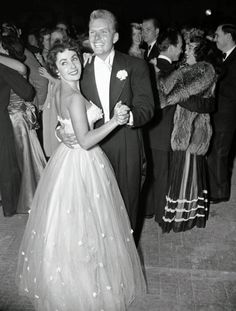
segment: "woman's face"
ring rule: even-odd
[[[81,63],[79,58],[76,52],[66,49],[65,51],[61,52],[60,51],[57,55],[56,65],[61,78],[62,79],[69,82],[70,81],[78,81],[81,75]]]
[[[38,41],[35,35],[36,34],[29,34],[28,37],[28,43],[33,46],[38,47]]]
[[[196,47],[196,43],[193,43],[191,42],[186,44],[185,52],[186,62],[187,64],[191,65],[195,63],[196,63],[195,53],[194,51]]]
[[[142,39],[142,34],[141,29],[138,29],[134,27],[132,29],[132,38],[133,42],[135,45],[139,45],[141,43]]]
[[[45,34],[43,37],[43,42],[42,43],[45,49],[49,50],[50,48],[50,34]]]

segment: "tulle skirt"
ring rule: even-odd
[[[80,148],[70,149],[61,144],[49,161],[37,187],[28,221],[20,248],[16,279],[21,294],[28,296],[38,311],[116,311],[127,310],[127,306],[138,296],[146,293],[146,285],[141,265],[134,241],[127,213],[111,166],[107,158],[101,149],[97,147],[87,151]]]

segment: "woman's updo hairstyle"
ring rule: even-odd
[[[65,52],[63,51],[68,50],[75,51],[79,58],[82,66],[83,62],[83,57],[82,57],[78,43],[71,39],[69,39],[62,42],[58,43],[55,44],[49,51],[47,59],[47,69],[50,74],[55,78],[58,78],[58,70],[56,64],[57,58],[57,54],[60,53]]]
[[[209,61],[209,54],[211,47],[209,42],[205,37],[199,36],[194,36],[190,39],[190,43],[195,43],[196,45],[196,47],[194,49],[194,54],[197,62],[202,61]]]

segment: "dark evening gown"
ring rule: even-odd
[[[16,213],[21,183],[21,176],[16,153],[14,133],[8,110],[11,88],[17,94],[26,100],[32,101],[34,94],[34,90],[31,84],[28,83],[26,79],[17,72],[5,66],[0,64],[0,189],[4,216],[11,216]]]

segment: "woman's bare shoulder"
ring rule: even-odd
[[[83,95],[79,92],[74,92],[66,99],[68,99],[67,101],[67,105],[68,109],[70,106],[71,108],[79,106],[82,108],[85,108],[86,106],[86,100]]]

